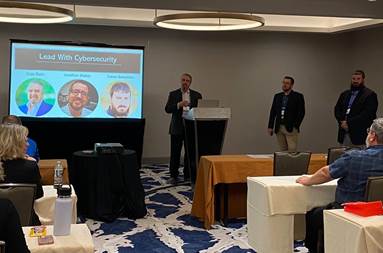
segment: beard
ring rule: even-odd
[[[352,83],[351,81],[351,90],[355,91],[356,90],[362,90],[360,89],[364,88],[364,83],[359,83],[361,84],[356,83]]]
[[[291,88],[293,87],[283,87],[282,85],[282,88],[283,92],[288,92],[293,89]]]
[[[122,111],[122,112],[118,110],[114,107],[112,107],[111,110],[112,114],[116,117],[127,117],[129,112],[129,108],[127,108],[127,110]]]

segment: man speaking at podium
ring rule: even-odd
[[[202,95],[198,92],[190,89],[190,86],[192,82],[192,77],[189,73],[185,73],[181,75],[181,88],[170,92],[168,98],[165,108],[165,111],[172,114],[169,130],[169,134],[171,135],[171,148],[170,163],[169,165],[171,178],[169,179],[168,183],[175,185],[178,180],[180,160],[182,145],[184,143],[185,137],[183,124],[182,117],[183,112],[189,110],[194,107],[198,106],[198,99],[202,99]],[[184,177],[185,181],[190,179],[190,173],[187,160],[187,155],[185,151],[184,162]]]

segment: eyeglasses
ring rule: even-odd
[[[89,94],[85,91],[79,90],[71,90],[70,92],[73,94],[77,95],[75,96],[79,95],[83,96],[87,96]]]

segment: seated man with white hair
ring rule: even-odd
[[[305,246],[309,249],[309,253],[324,252],[323,245],[323,234],[317,231],[323,231],[323,210],[328,209],[342,208],[341,204],[349,202],[363,201],[365,196],[365,190],[368,177],[379,176],[383,176],[383,118],[379,118],[374,120],[370,128],[367,129],[368,134],[366,140],[367,148],[362,150],[351,150],[347,152],[340,158],[331,164],[320,169],[313,176],[302,176],[297,179],[297,183],[308,186],[325,183],[334,179],[339,179],[336,190],[335,202],[328,204],[327,206],[314,208],[306,214],[306,231]]]

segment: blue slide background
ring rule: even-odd
[[[42,79],[46,81],[53,87],[55,94],[46,94],[44,99],[53,98],[55,101],[53,108],[47,113],[39,117],[49,118],[52,117],[62,117],[60,118],[70,117],[61,110],[58,104],[57,96],[62,86],[73,79],[82,79],[91,83],[96,89],[99,97],[97,106],[93,112],[86,117],[89,118],[108,118],[112,117],[106,113],[107,105],[101,102],[109,97],[107,86],[116,81],[127,82],[130,86],[132,90],[132,104],[128,118],[142,118],[142,107],[143,77],[143,49],[128,49],[104,47],[71,46],[63,45],[39,44],[23,43],[12,43],[10,84],[9,101],[9,108],[10,114],[21,116],[28,116],[21,111],[16,101],[16,92],[20,85],[26,80],[33,78]],[[84,52],[99,52],[127,54],[140,54],[140,73],[125,73],[89,72],[80,72],[75,70],[71,71],[39,70],[15,69],[15,51],[19,48],[40,49],[47,50],[64,51],[66,50]]]

